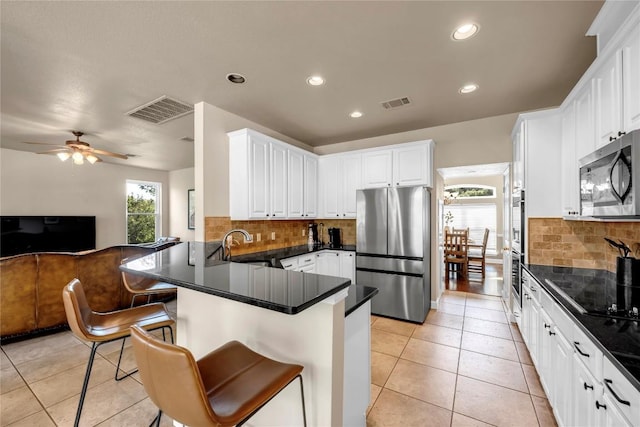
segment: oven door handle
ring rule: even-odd
[[[609,175],[611,186],[611,190],[614,196],[620,203],[624,203],[624,201],[628,195],[631,189],[631,182],[629,182],[626,188],[620,188],[618,192],[614,184],[614,170],[619,162],[620,163],[620,169],[625,167],[629,173],[629,180],[631,180],[631,166],[622,151],[619,151],[614,160],[611,164],[609,171]]]

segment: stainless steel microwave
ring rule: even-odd
[[[640,195],[638,188],[640,181],[640,129],[627,134],[604,146],[593,153],[580,159],[579,163],[580,177],[580,200],[581,216],[602,217],[640,217]]]

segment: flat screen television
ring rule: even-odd
[[[0,257],[36,252],[74,252],[95,249],[96,235],[95,216],[0,216]]]

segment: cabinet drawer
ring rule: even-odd
[[[553,301],[554,305],[554,309],[550,310],[551,311],[547,310],[553,322],[556,326],[569,341],[573,344],[574,330],[576,327],[573,322],[563,308]]]
[[[628,421],[637,422],[640,418],[640,393],[606,357],[603,362],[604,393],[608,395],[619,411],[626,417]]]
[[[282,266],[285,270],[293,270],[297,269],[299,265],[298,258],[299,257],[291,257],[293,258],[289,258],[281,260],[280,262]]]
[[[298,257],[298,266],[301,267],[307,266],[315,263],[314,255],[310,253],[310,254],[303,255]]]
[[[601,351],[596,346],[578,326],[574,326],[573,337],[572,343],[574,348],[575,353],[580,360],[586,365],[592,375],[596,378],[602,378],[602,362],[603,356]]]

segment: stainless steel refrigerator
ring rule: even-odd
[[[372,313],[385,316],[419,323],[423,323],[430,308],[431,287],[430,282],[430,188],[414,187],[370,189],[357,191],[356,250],[356,284],[370,286],[380,289],[378,295],[372,299]]]

